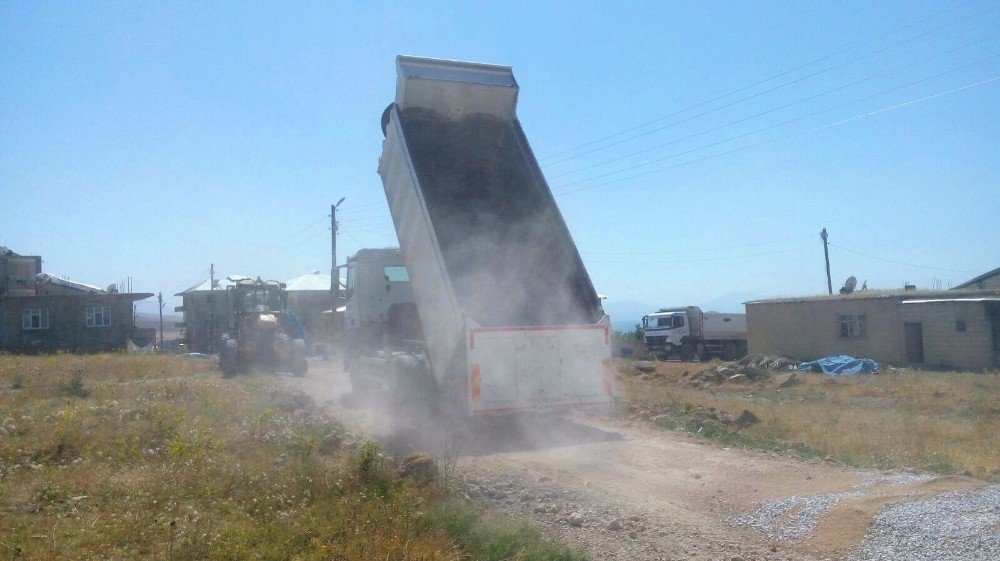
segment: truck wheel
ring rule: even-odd
[[[727,344],[723,348],[722,360],[729,362],[737,360],[739,358],[739,347],[734,344]]]
[[[679,355],[681,360],[686,362],[691,361],[695,358],[696,353],[696,349],[691,345],[684,345],[680,347]]]

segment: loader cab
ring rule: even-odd
[[[258,277],[257,279],[243,278],[228,287],[226,296],[229,309],[228,322],[230,328],[236,328],[242,319],[250,316],[268,314],[282,314],[287,308],[287,294],[284,283],[271,280],[264,281]]]

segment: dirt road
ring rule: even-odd
[[[481,496],[501,511],[531,518],[550,534],[586,549],[596,559],[672,560],[677,559],[831,559],[849,556],[865,535],[874,515],[888,504],[919,499],[948,491],[976,489],[984,485],[971,478],[953,477],[941,478],[860,470],[818,460],[804,461],[787,455],[724,448],[686,434],[597,414],[584,417],[536,417],[498,425],[473,437],[427,441],[422,445],[452,465],[471,496]],[[312,364],[309,377],[294,381],[358,429],[386,437],[388,412],[373,408],[344,409],[339,397],[350,389],[345,376],[329,362]]]

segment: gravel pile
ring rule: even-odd
[[[884,561],[904,559],[914,561],[983,561],[1000,559],[1000,486],[995,485],[970,492],[947,493],[931,498],[890,506],[877,515],[854,556],[855,559],[867,561]]]
[[[856,485],[855,488],[860,489],[866,489],[874,487],[878,485],[902,485],[922,482],[932,480],[934,476],[927,474],[904,473],[896,475],[875,478]]]
[[[583,490],[570,490],[562,487],[548,477],[542,477],[536,481],[507,477],[490,480],[467,479],[462,487],[469,498],[485,500],[500,513],[529,518],[556,539],[581,547],[596,559],[604,561],[660,561],[677,559],[708,560],[757,559],[748,555],[746,545],[727,540],[723,541],[709,529],[702,529],[692,536],[688,528],[669,517],[656,512],[645,512],[619,504],[597,499]],[[682,557],[676,556],[679,549],[686,554]]]
[[[836,504],[845,499],[863,496],[864,492],[852,491],[804,497],[794,496],[789,498],[764,502],[756,509],[737,518],[733,522],[738,525],[755,529],[771,538],[792,542],[801,540],[815,528],[819,518]]]

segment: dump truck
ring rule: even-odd
[[[747,340],[746,315],[737,313],[704,312],[697,306],[663,308],[642,318],[646,352],[657,358],[677,357],[686,361],[694,359],[707,360],[713,357],[718,357],[724,360],[735,360],[747,355]]]
[[[224,377],[231,377],[254,368],[289,371],[298,377],[307,373],[308,365],[305,354],[304,329],[287,307],[287,294],[284,283],[248,277],[228,277],[234,283],[226,288],[227,328],[220,341],[219,365]]]
[[[510,67],[404,56],[397,57],[396,97],[382,115],[383,147],[378,168],[399,242],[398,255],[359,254],[348,266],[347,320],[349,357],[347,361],[355,391],[387,387],[402,399],[426,401],[426,406],[449,415],[467,416],[605,405],[612,403],[611,325],[515,113],[519,88]],[[377,289],[363,288],[362,271],[377,281]],[[352,307],[376,306],[380,314],[357,313]],[[412,307],[404,307],[404,290],[412,296]],[[398,265],[405,265],[405,282],[399,275]],[[395,264],[378,260],[386,257],[399,260]],[[375,305],[376,293],[386,300]]]

